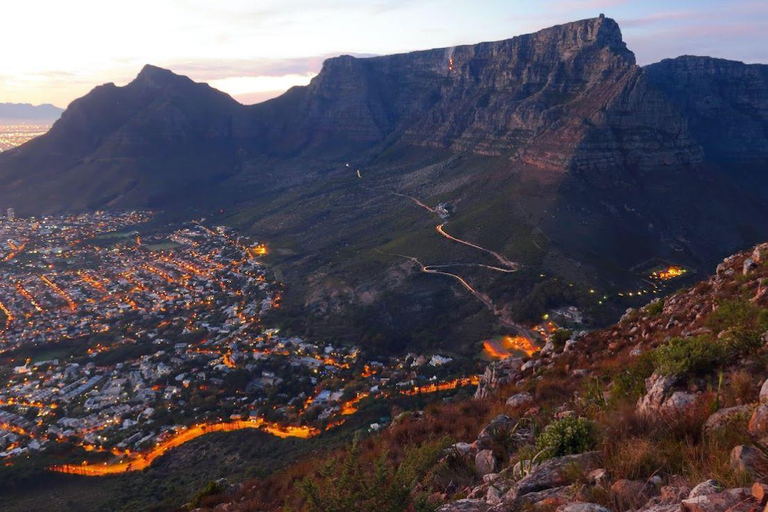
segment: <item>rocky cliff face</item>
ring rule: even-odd
[[[682,114],[651,87],[623,41],[618,25],[611,19],[601,17],[562,25],[503,41],[358,60],[348,56],[327,60],[320,74],[308,86],[290,118],[298,133],[315,128],[313,137],[377,142],[391,136],[409,144],[491,155],[508,155],[545,169],[606,173],[617,167],[649,168],[694,165],[701,160],[701,150],[689,135]]]
[[[748,65],[744,63],[706,57],[683,56],[675,59],[668,59],[645,67],[646,74],[655,87],[662,91],[668,100],[687,115],[691,132],[704,149],[708,159],[719,163],[764,164],[768,161],[768,65]]]

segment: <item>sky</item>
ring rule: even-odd
[[[341,54],[378,55],[504,39],[562,23],[604,14],[619,21],[625,40],[641,65],[684,54],[703,55],[768,64],[768,0],[224,0],[132,0],[128,2],[97,0],[25,0],[0,3],[0,102],[50,103],[63,107],[101,83],[112,82],[124,86],[149,62],[208,83],[248,105],[276,96],[293,85],[305,85],[320,69],[324,58]]]

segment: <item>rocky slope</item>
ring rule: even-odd
[[[560,512],[593,512],[636,510],[659,512],[752,511],[768,503],[768,453],[764,447],[768,434],[768,343],[768,243],[724,260],[710,279],[626,314],[617,325],[599,332],[574,334],[562,346],[551,341],[539,354],[527,359],[509,357],[488,367],[472,405],[459,403],[396,419],[386,432],[372,436],[353,460],[358,473],[383,476],[376,454],[396,449],[420,453],[442,433],[454,432],[453,443],[409,483],[410,505],[445,512],[503,512],[521,510],[556,510]],[[277,477],[249,482],[208,501],[211,509],[220,511],[271,510],[284,505],[294,510],[316,510],[324,495],[375,505],[380,488],[372,485],[372,494],[344,494],[348,482],[339,481],[338,494],[296,492],[296,488],[311,489],[308,482],[322,483],[333,463],[323,459],[289,473],[291,485]],[[397,472],[412,462],[408,455],[395,456]],[[474,421],[472,434],[450,426]],[[401,480],[386,481],[392,494]],[[267,500],[272,485],[278,485],[281,491]]]

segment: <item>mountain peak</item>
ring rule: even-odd
[[[178,75],[167,69],[155,66],[150,64],[146,64],[132,83],[140,84],[145,86],[156,87],[164,87],[171,84],[182,82],[191,82],[190,78],[180,75]]]

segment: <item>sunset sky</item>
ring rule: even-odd
[[[751,62],[768,62],[768,2],[728,0],[536,0],[324,0],[133,0],[127,3],[98,0],[26,0],[22,2],[3,2],[0,41],[3,51],[0,69],[0,102],[52,103],[61,107],[103,82],[128,83],[146,62],[165,67],[228,92],[243,103],[254,103],[276,95],[295,84],[306,84],[319,69],[324,58],[344,53],[374,55],[503,39],[561,23],[604,14],[619,21],[626,41],[641,65],[682,54],[708,55]]]

